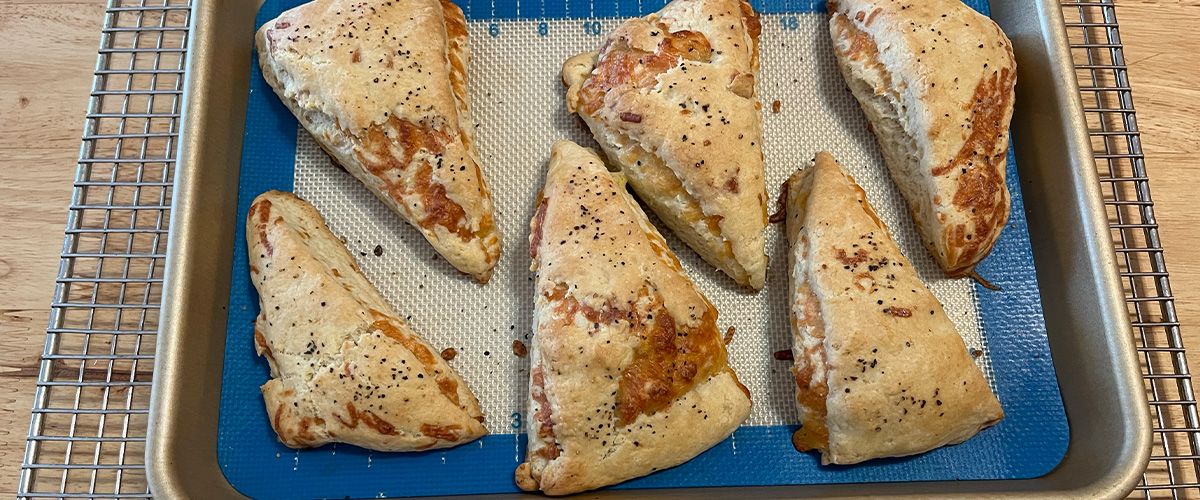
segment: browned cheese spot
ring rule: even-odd
[[[459,440],[459,433],[461,426],[456,424],[442,425],[422,424],[420,427],[420,432],[429,437],[444,441],[453,442]]]
[[[800,451],[828,448],[829,439],[828,430],[825,423],[827,409],[828,383],[823,374],[815,378],[814,363],[807,360],[819,357],[823,359],[826,355],[822,342],[817,342],[815,346],[805,350],[806,361],[801,369],[794,368],[794,377],[798,387],[797,401],[800,406],[808,409],[808,418],[803,422],[803,426],[793,434],[793,446]],[[814,338],[823,339],[825,335],[823,319],[819,315],[819,303],[814,293],[810,290],[803,290],[805,304],[803,317],[792,316],[794,330],[807,329]]]
[[[848,254],[846,250],[841,248],[836,248],[836,257],[843,265],[853,267],[868,261],[869,260],[869,256],[865,249],[860,248],[855,251],[853,255]]]
[[[633,325],[635,333],[643,340],[635,349],[633,361],[627,366],[620,380],[617,397],[618,424],[625,425],[632,423],[640,414],[652,414],[670,405],[673,401],[687,392],[696,384],[727,368],[724,351],[716,325],[716,311],[710,307],[703,315],[698,326],[679,326],[661,302],[661,297],[652,297],[653,305],[649,308],[654,319],[641,318]]]
[[[655,85],[659,76],[683,61],[710,61],[713,51],[706,37],[698,32],[685,30],[669,33],[665,24],[658,25],[664,35],[653,53],[630,47],[626,39],[613,40],[599,59],[594,70],[584,83],[579,94],[582,105],[580,110],[583,114],[592,115],[603,106],[606,93],[618,89],[638,89]]]
[[[292,439],[297,444],[303,446],[307,446],[316,442],[316,435],[311,431],[315,427],[324,427],[326,423],[324,419],[319,417],[303,417],[297,424],[296,432]]]
[[[254,339],[261,352],[274,363],[275,361],[271,347],[267,342],[262,332],[256,323],[254,330]]]
[[[443,11],[443,19],[448,40],[452,46],[466,43],[468,35],[466,21],[461,9],[449,0],[440,0]],[[453,51],[449,51],[450,73],[451,87],[456,98],[462,102],[466,102],[467,87],[465,62]],[[464,134],[463,141],[464,145],[468,143]]]
[[[262,199],[250,206],[248,213],[248,218],[252,220],[257,219],[256,226],[256,232],[261,245],[264,249],[267,256],[273,255],[273,248],[268,238],[267,231],[267,226],[269,221],[272,204],[270,200]]]
[[[1008,109],[1012,106],[1012,89],[1015,82],[1015,73],[1008,68],[1004,68],[978,83],[971,102],[964,106],[971,111],[970,134],[955,158],[946,164],[933,170],[935,177],[958,172],[957,186],[952,202],[956,208],[971,214],[971,224],[958,224],[950,231],[948,246],[962,249],[956,263],[970,263],[978,260],[979,254],[990,249],[991,234],[999,229],[1008,216],[1005,192],[1005,182],[1002,177],[1007,153],[1007,142],[998,140],[1004,133]],[[946,270],[953,276],[961,276],[970,270],[958,267]]]
[[[768,217],[768,222],[773,224],[785,222],[787,218],[787,201],[789,193],[791,178],[785,180],[781,186],[780,192],[776,200],[776,211]],[[802,202],[800,206],[804,206]]]
[[[358,410],[352,402],[345,403],[345,409],[350,419],[349,421],[342,419],[340,415],[335,415],[342,425],[349,428],[357,428],[360,423],[383,435],[395,435],[399,434],[393,425],[379,417],[369,410]]]
[[[530,258],[536,261],[537,257],[537,251],[543,237],[543,228],[546,216],[546,212],[548,207],[548,199],[539,191],[537,205],[532,224],[529,243],[529,250]]]
[[[425,215],[417,224],[426,230],[432,230],[434,226],[439,226],[467,241],[474,237],[489,234],[495,226],[489,215],[480,221],[480,228],[474,233],[469,226],[464,209],[448,197],[445,185],[433,179],[433,165],[426,161],[414,163],[414,156],[422,150],[434,156],[443,154],[451,138],[443,131],[391,116],[386,123],[373,125],[364,132],[360,146],[368,153],[356,152],[358,159],[372,175],[383,181],[386,190],[392,198],[403,204],[403,197],[409,195],[419,196]],[[402,172],[411,168],[418,168],[409,181],[405,182]],[[392,145],[398,146],[404,151],[400,158],[393,154]],[[438,168],[452,168],[449,164]],[[473,173],[478,170],[472,165]]]
[[[545,382],[543,369],[540,365],[533,368],[531,375],[531,397],[538,405],[538,409],[533,416],[534,420],[537,425],[537,434],[540,438],[554,440],[554,434],[552,418],[552,411],[545,392]],[[548,448],[557,448],[552,445]]]
[[[640,292],[638,302],[648,298],[650,303],[643,311],[635,311],[626,304],[608,303],[596,308],[581,303],[569,294],[566,285],[560,285],[545,295],[549,302],[557,303],[555,315],[565,323],[573,322],[576,315],[580,314],[596,325],[625,322],[640,341],[634,351],[633,359],[625,368],[618,385],[616,411],[619,425],[627,425],[643,414],[652,414],[668,406],[695,385],[728,368],[722,338],[716,325],[717,312],[710,304],[694,327],[679,325],[664,306],[661,295],[644,287]]]

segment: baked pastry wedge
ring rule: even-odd
[[[269,191],[257,197],[249,209],[246,226],[251,282],[258,291],[261,311],[254,325],[255,348],[270,364],[271,378],[261,387],[269,420],[280,441],[291,448],[307,448],[339,441],[379,451],[409,451],[451,447],[477,439],[487,433],[478,400],[457,373],[394,311],[363,274],[343,243],[330,232],[320,214],[308,203],[288,193]]]
[[[975,276],[974,267],[989,254],[1008,219],[1011,199],[1005,183],[1009,130],[1015,97],[1016,67],[1010,41],[995,23],[957,0],[930,0],[906,3],[897,0],[830,0],[830,29],[838,62],[847,83],[872,126],[893,179],[906,201],[926,246],[950,277]]]
[[[687,277],[662,238],[626,190],[621,173],[610,174],[596,152],[562,140],[553,147],[546,183],[531,224],[530,249],[533,269],[537,271],[534,330],[530,353],[531,373],[527,421],[528,457],[516,470],[515,479],[520,488],[558,496],[606,486],[679,465],[728,437],[750,413],[750,395],[728,364],[725,346],[717,329],[717,311]]]
[[[786,231],[790,249],[790,319],[793,335],[794,372],[802,426],[792,438],[797,450],[820,450],[824,464],[852,464],[875,458],[912,455],[946,445],[960,443],[1003,418],[1002,408],[948,316],[897,246],[886,227],[874,213],[862,189],[841,168],[828,153],[818,153],[815,165],[792,176],[785,185]]]
[[[759,18],[747,2],[739,0],[674,0],[657,13],[628,20],[608,36],[599,52],[576,55],[565,63],[562,73],[568,107],[585,121],[611,162],[618,165],[642,201],[700,256],[744,286],[759,289],[764,285],[767,260],[763,233],[767,223],[760,103],[755,92],[758,58]]]
[[[333,160],[360,181],[387,206],[419,230],[439,254],[459,270],[486,283],[499,259],[501,244],[490,193],[483,176],[472,136],[473,123],[468,108],[466,70],[469,54],[465,19],[460,9],[448,0],[315,0],[284,12],[258,29],[256,41],[263,78]]]

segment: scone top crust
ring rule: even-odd
[[[830,0],[831,31],[839,58],[853,66],[856,73],[869,76],[875,94],[895,100],[902,129],[911,139],[912,158],[889,158],[892,168],[904,171],[893,175],[925,234],[926,244],[950,276],[967,275],[990,251],[1008,218],[1010,201],[1005,181],[1009,126],[1015,101],[1016,65],[1010,41],[993,21],[957,0],[904,1],[900,0]]]
[[[381,451],[410,451],[453,446],[484,436],[483,417],[478,401],[462,378],[403,320],[368,281],[342,243],[329,231],[319,213],[308,203],[288,193],[273,191],[260,195],[251,205],[246,223],[251,280],[259,294],[261,312],[255,324],[255,350],[269,361],[272,378],[261,387],[272,427],[285,445],[298,448],[319,446],[331,442],[343,442]]]
[[[798,404],[805,421],[793,439],[798,449],[820,449],[824,463],[851,464],[874,458],[909,455],[965,440],[1004,417],[1002,409],[950,319],[872,210],[865,193],[828,153],[818,153],[815,165],[793,176],[787,184],[788,211],[787,230],[792,253],[792,295],[791,314]]]
[[[766,225],[766,198],[763,171],[761,108],[755,89],[758,59],[759,18],[748,3],[740,0],[674,0],[657,13],[627,21],[613,31],[597,54],[582,54],[565,63],[562,76],[568,87],[568,107],[585,119],[613,162],[622,166],[642,198],[663,198],[664,209],[647,200],[664,219],[681,218],[672,228],[679,232],[697,231],[696,238],[680,235],[706,259],[744,285],[760,289],[765,280],[766,260],[762,233]],[[641,171],[665,168],[665,173]]]
[[[531,256],[540,285],[555,288],[560,284],[570,284],[570,295],[580,297],[587,306],[601,306],[609,301],[619,304],[632,304],[651,286],[660,292],[671,290],[671,296],[663,304],[683,326],[696,326],[705,314],[716,314],[715,309],[683,272],[681,265],[659,233],[649,222],[627,193],[623,176],[609,172],[595,152],[567,141],[558,141],[553,148],[545,189],[541,194],[531,230]]]
[[[500,236],[495,226],[493,206],[473,141],[466,86],[466,66],[469,55],[466,26],[461,10],[448,0],[316,0],[287,11],[260,27],[256,40],[264,78],[323,148],[338,162],[423,233],[432,245],[458,269],[486,282],[500,255]]]
[[[432,127],[443,125],[458,129],[457,110],[447,48],[453,38],[466,35],[465,28],[443,13],[448,9],[458,9],[452,3],[435,0],[315,0],[286,11],[260,28],[258,38],[260,53],[273,59],[270,67],[293,81],[284,93],[303,110],[317,110],[334,118],[339,127],[357,135],[394,118]],[[457,122],[443,124],[423,123],[431,119]]]
[[[531,224],[530,253],[537,273],[536,324],[533,344],[529,460],[517,473],[518,483],[525,489],[540,489],[549,494],[564,494],[608,485],[680,464],[728,436],[750,412],[749,395],[728,365],[724,343],[717,329],[717,311],[689,280],[663,240],[628,193],[619,174],[610,174],[595,152],[562,140],[554,146],[546,183]]]

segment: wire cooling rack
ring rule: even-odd
[[[1062,3],[1072,52],[1112,236],[1121,268],[1127,306],[1134,330],[1154,426],[1151,461],[1134,495],[1146,498],[1196,496],[1200,491],[1200,426],[1195,399],[1155,216],[1114,3],[1110,0]]]
[[[105,15],[99,52],[53,300],[18,491],[20,498],[106,498],[149,497],[143,455],[170,203],[190,12],[189,0],[110,0]]]
[[[149,496],[144,467],[145,435],[170,204],[191,0],[110,0],[107,9],[60,264],[19,485],[18,498],[144,498]],[[1122,269],[1128,311],[1132,319],[1154,422],[1154,448],[1150,465],[1134,496],[1152,498],[1196,496],[1200,491],[1200,421],[1158,233],[1113,0],[1062,3],[1111,228]]]

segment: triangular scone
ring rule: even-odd
[[[977,264],[991,251],[1009,217],[1010,197],[1005,183],[1009,128],[1015,97],[1016,66],[1010,41],[993,21],[956,0],[840,0],[830,1],[831,31],[838,62],[849,86],[870,121],[893,178],[905,198],[925,244],[947,274],[953,277],[972,275]]]
[[[767,265],[763,233],[767,222],[760,106],[755,90],[758,61],[759,18],[747,2],[739,0],[674,0],[657,13],[626,21],[609,36],[599,53],[583,53],[568,60],[562,69],[569,109],[583,118],[612,163],[618,164],[641,199],[688,245],[743,286],[762,289]]]
[[[469,57],[466,26],[462,11],[448,0],[316,0],[287,11],[260,27],[256,40],[263,77],[326,152],[388,206],[419,230],[436,250],[456,268],[484,283],[488,280],[502,250],[490,193],[485,183],[472,136],[473,123],[468,110],[466,66]]]
[[[862,189],[847,175],[828,153],[818,153],[815,166],[793,175],[786,185],[787,234],[790,245],[791,320],[797,396],[803,426],[792,438],[798,450],[821,450],[823,463],[850,464],[875,458],[911,455],[965,440],[1004,417],[1000,405],[950,319],[897,246],[888,231],[872,210]]]
[[[717,311],[687,277],[661,237],[626,190],[621,174],[610,174],[595,152],[562,140],[553,147],[546,183],[531,224],[530,247],[533,269],[537,271],[534,336],[532,341],[527,460],[516,471],[516,483],[523,489],[561,495],[611,485],[683,463],[728,437],[750,413],[749,393],[727,363],[727,353],[717,326]]]
[[[251,280],[259,295],[261,312],[255,324],[255,350],[269,361],[272,377],[261,387],[271,425],[284,445],[295,448],[313,447],[339,441],[379,451],[409,451],[456,446],[487,434],[478,400],[457,373],[395,312],[366,278],[340,240],[331,233],[320,214],[306,202],[290,194],[272,190],[259,196],[248,210],[247,235]]]

